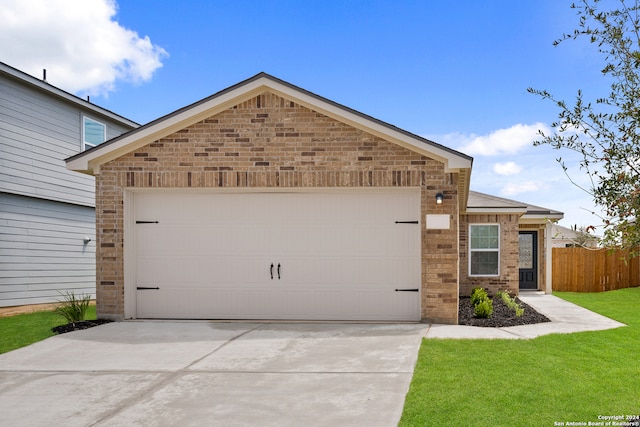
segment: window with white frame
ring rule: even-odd
[[[106,140],[106,127],[104,124],[83,115],[83,119],[82,134],[83,138],[82,149],[83,151],[96,146],[102,143]]]
[[[469,229],[469,276],[499,276],[500,244],[500,232],[498,224],[470,224]]]

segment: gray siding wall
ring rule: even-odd
[[[61,95],[57,89],[48,90],[48,85],[30,82],[31,77],[20,78],[10,71],[0,70],[0,307],[53,302],[61,298],[60,292],[73,291],[77,294],[95,294],[95,182],[93,177],[66,170],[65,159],[82,151],[82,119],[85,115],[106,125],[108,140],[131,129],[136,124],[119,122],[110,112],[104,112],[70,96]],[[91,237],[91,242],[84,244],[84,236]]]
[[[82,120],[83,112],[80,105],[67,102],[17,80],[0,75],[0,191],[51,200],[88,206],[95,206],[94,191],[94,177],[67,170],[64,159],[81,152]],[[130,130],[121,124],[86,110],[86,115],[106,125],[107,129],[107,140]]]
[[[1,307],[29,304],[55,302],[62,298],[60,293],[71,289],[77,294],[90,294],[95,297],[95,213],[93,208],[8,194],[0,194],[0,303]],[[92,238],[88,244],[83,243],[84,236]]]

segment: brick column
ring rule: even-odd
[[[431,323],[458,324],[459,272],[459,224],[457,182],[457,174],[444,174],[431,175],[422,193],[423,222],[427,214],[448,215],[450,221],[448,229],[426,229],[426,223],[423,227],[423,277],[422,300],[422,320]],[[436,204],[436,196],[439,192],[445,196],[442,204]]]

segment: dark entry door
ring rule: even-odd
[[[537,232],[533,231],[523,231],[519,233],[519,288],[523,290],[538,290],[537,271]]]

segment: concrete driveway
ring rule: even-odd
[[[398,422],[417,358],[418,348],[428,326],[420,324],[287,324],[147,321],[112,323],[87,330],[64,334],[0,356],[0,411],[3,425],[121,426],[126,425],[164,426],[241,425],[395,426]]]

